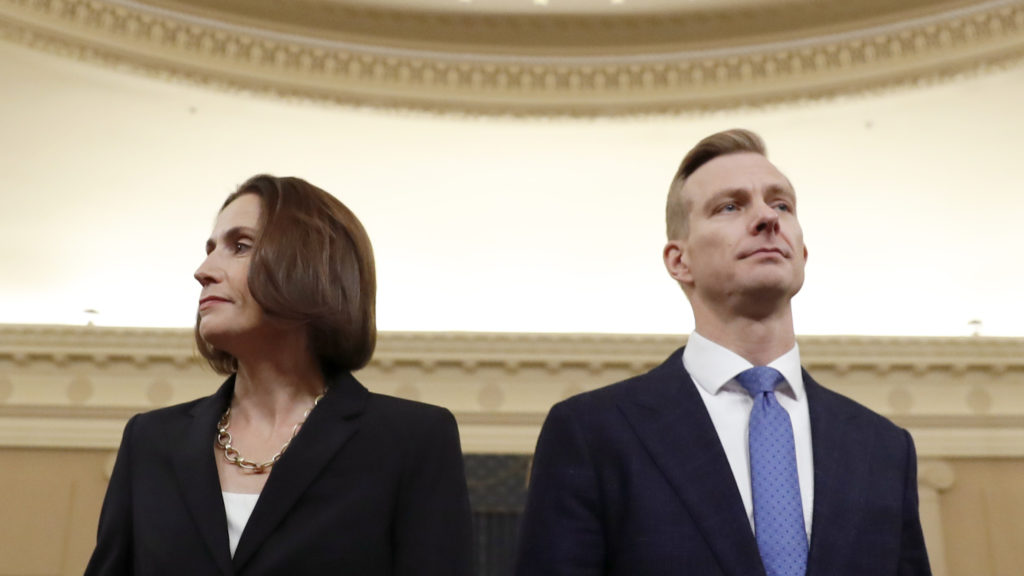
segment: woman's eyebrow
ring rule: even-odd
[[[246,237],[255,238],[255,229],[247,226],[236,226],[225,231],[221,236],[225,241],[235,240],[240,237]],[[207,240],[205,245],[207,253],[209,253],[216,247],[216,240],[212,237]]]

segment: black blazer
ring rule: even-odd
[[[198,576],[327,574],[361,576],[463,576],[472,573],[471,518],[457,427],[452,414],[443,408],[370,393],[348,372],[329,377],[329,390],[271,472],[234,554],[230,557],[225,511],[215,462],[214,443],[216,424],[229,403],[235,382],[232,376],[213,396],[135,416],[127,423],[100,517],[97,544],[85,575],[153,575]]]
[[[517,576],[613,576],[764,576],[765,572],[734,477],[712,422],[694,384],[683,366],[681,348],[660,366],[646,374],[565,400],[553,407],[543,427],[536,450],[527,505],[522,523]],[[866,408],[817,384],[804,372],[811,424],[815,482],[808,576],[905,576],[930,574],[918,512],[915,451],[910,434]]]

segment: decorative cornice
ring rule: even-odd
[[[857,12],[838,25],[825,26],[823,18],[847,5],[874,6],[878,2],[838,3],[793,2],[789,15],[800,36],[785,35],[782,13],[763,13],[767,8],[740,13],[669,14],[615,17],[523,17],[384,12],[326,2],[248,2],[249,12],[233,1],[143,3],[129,0],[0,0],[0,38],[72,57],[215,86],[351,104],[479,114],[547,115],[604,115],[716,109],[819,97],[950,77],[982,68],[1005,66],[1024,58],[1024,3],[1018,0],[988,0],[952,7],[921,1],[912,3],[914,10],[882,13],[886,19]],[[701,25],[710,30],[733,31],[728,44],[679,31]],[[759,36],[728,21],[760,17],[768,34]],[[302,7],[316,7],[322,24],[297,17]],[[358,33],[355,26],[370,25],[371,33]],[[293,19],[270,19],[285,13]],[[688,42],[669,39],[694,37]]]
[[[373,390],[450,407],[460,421],[465,449],[474,452],[529,453],[549,407],[563,398],[649,370],[686,341],[684,337],[656,335],[383,332],[373,362],[357,376]],[[117,445],[120,427],[131,414],[210,394],[221,379],[195,357],[191,330],[25,325],[0,325],[0,445],[110,448]],[[801,358],[816,380],[855,399],[913,431],[922,457],[1024,457],[1024,338],[923,338],[836,336],[800,337]]]
[[[58,366],[66,366],[71,360],[84,361],[99,366],[104,366],[112,362],[126,362],[142,367],[152,362],[168,362],[178,366],[183,366],[195,363],[197,356],[190,329],[161,329],[52,325],[0,325],[0,359],[8,359],[17,364],[39,361],[52,363]]]
[[[483,366],[496,366],[511,372],[530,367],[554,371],[578,367],[594,372],[613,367],[646,370],[663,361],[667,354],[686,343],[686,337],[675,335],[464,332],[381,332],[371,366],[386,371],[398,365],[415,366],[427,373],[439,366],[455,367],[470,373]],[[824,336],[798,336],[805,366],[844,373],[867,368],[879,375],[907,368],[917,374],[930,370],[953,371],[981,370],[999,374],[1012,370],[1024,370],[1024,338],[958,337]],[[101,366],[120,361],[143,367],[150,363],[168,363],[181,367],[202,365],[195,348],[191,329],[111,327],[60,325],[0,325],[0,360],[7,359],[19,364],[37,360],[63,366],[73,359]]]

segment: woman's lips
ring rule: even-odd
[[[226,303],[231,302],[227,299],[215,296],[208,296],[200,299],[199,304],[199,311],[219,303]]]

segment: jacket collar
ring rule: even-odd
[[[804,376],[810,411],[815,490],[811,538],[808,563],[808,575],[827,573],[834,569],[837,559],[848,558],[856,552],[851,548],[856,540],[856,527],[866,525],[860,521],[872,482],[870,471],[870,456],[874,440],[874,427],[865,425],[865,420],[859,417],[866,411],[851,409],[851,401],[819,385],[805,371]]]
[[[229,576],[243,567],[283,520],[299,498],[343,445],[358,430],[359,420],[369,397],[369,392],[348,371],[325,375],[329,390],[313,411],[270,474],[244,530],[233,559],[229,551],[226,516],[216,465],[214,444],[217,422],[230,403],[236,376],[229,377],[215,394],[198,402],[190,412],[192,417],[182,450],[176,459],[175,467],[186,503],[199,531],[222,573]]]
[[[190,412],[192,419],[188,424],[181,448],[174,460],[174,467],[186,506],[195,524],[218,568],[227,576],[233,575],[228,540],[226,515],[217,472],[214,446],[217,422],[230,402],[234,387],[234,374],[222,384],[215,394],[197,402]]]
[[[646,382],[634,390],[635,394],[618,404],[636,434],[691,515],[715,556],[724,574],[738,576],[764,575],[756,541],[752,532],[735,482],[722,480],[732,479],[733,474],[712,422],[692,380],[683,367],[681,348],[661,365],[642,377]]]

